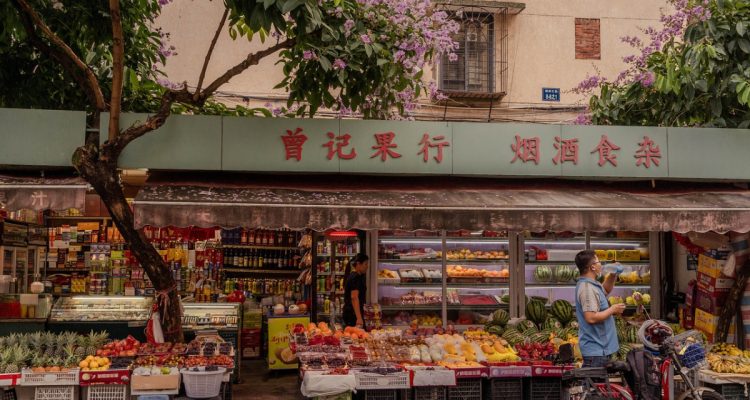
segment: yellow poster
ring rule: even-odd
[[[269,369],[294,369],[298,368],[298,361],[296,357],[289,347],[290,336],[290,332],[296,324],[303,324],[303,326],[307,326],[309,322],[309,317],[290,316],[288,317],[277,317],[271,316],[268,320],[268,363]]]

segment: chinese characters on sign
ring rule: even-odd
[[[523,138],[516,134],[515,142],[510,145],[513,153],[512,163],[519,159],[524,163],[530,161],[539,164],[541,143],[539,137]],[[648,136],[644,136],[642,141],[638,143],[639,148],[634,156],[636,160],[636,166],[650,168],[652,164],[658,167],[660,163],[661,154],[659,146]],[[554,145],[556,154],[552,161],[556,165],[566,162],[578,164],[579,138],[564,139],[556,135]],[[597,164],[601,167],[608,163],[617,168],[618,163],[617,156],[621,147],[611,141],[607,135],[601,135],[599,142],[590,153],[598,153],[598,160]]]
[[[338,136],[333,132],[327,132],[326,136],[329,140],[321,146],[328,149],[326,157],[329,161],[338,158],[342,160],[351,160],[356,158],[358,154],[354,147],[349,148],[352,136],[348,133]],[[435,149],[432,157],[438,165],[443,162],[444,147],[449,147],[450,143],[444,135],[432,136],[428,133],[424,133],[421,140],[417,145],[420,149],[416,154],[422,157],[424,163],[429,162],[431,152],[430,149]],[[395,132],[374,133],[375,144],[371,148],[376,151],[369,158],[379,158],[383,163],[392,158],[396,159],[403,156],[396,151],[399,145],[395,142],[396,136]],[[303,146],[308,139],[306,135],[302,133],[302,128],[298,128],[294,131],[288,130],[281,137],[285,150],[285,160],[293,159],[297,161],[302,161]]]

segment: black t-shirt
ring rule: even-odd
[[[348,277],[345,284],[344,303],[344,312],[354,313],[354,310],[351,297],[352,291],[357,290],[359,299],[360,309],[361,311],[366,301],[366,293],[367,289],[366,282],[366,274],[360,274],[353,270]]]

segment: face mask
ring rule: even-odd
[[[595,270],[592,265],[592,269],[595,273],[597,278],[601,277],[602,273],[602,268],[600,267],[596,270]]]

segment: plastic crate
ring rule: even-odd
[[[397,390],[393,389],[388,389],[384,390],[368,390],[364,391],[364,400],[408,400],[409,394],[409,390],[401,389]]]
[[[15,388],[11,388],[7,390],[2,390],[0,398],[0,400],[18,400],[16,395]]]
[[[112,384],[108,385],[95,385],[84,388],[85,394],[84,400],[128,400],[128,385],[121,385]]]
[[[470,379],[458,379],[455,386],[447,388],[447,400],[482,400],[482,379],[468,378]]]
[[[35,388],[34,400],[76,400],[75,393],[75,386],[39,386]]]
[[[748,399],[748,395],[746,395],[745,385],[739,384],[706,384],[709,388],[713,389],[720,394],[721,394],[724,400],[744,400]],[[750,394],[750,387],[748,387],[748,391]]]
[[[185,369],[181,371],[183,379],[186,395],[191,398],[210,398],[218,396],[221,391],[221,387],[224,373],[226,372],[226,368],[220,368],[216,371],[192,371]]]
[[[504,378],[500,379],[496,378],[494,379],[490,379],[485,398],[485,400],[523,400],[523,378]]]
[[[356,387],[359,390],[373,390],[410,389],[410,377],[408,372],[399,372],[397,373],[384,375],[375,373],[355,373]]]
[[[61,386],[66,385],[79,386],[79,370],[77,367],[76,369],[72,369],[66,372],[53,372],[35,373],[28,369],[23,369],[22,372],[21,384],[24,386]]]
[[[530,400],[560,400],[562,392],[562,378],[535,377],[528,379],[528,385],[527,390],[523,390],[526,394],[524,398]]]
[[[431,386],[429,387],[415,387],[412,391],[412,400],[446,400],[446,388],[441,386]]]

